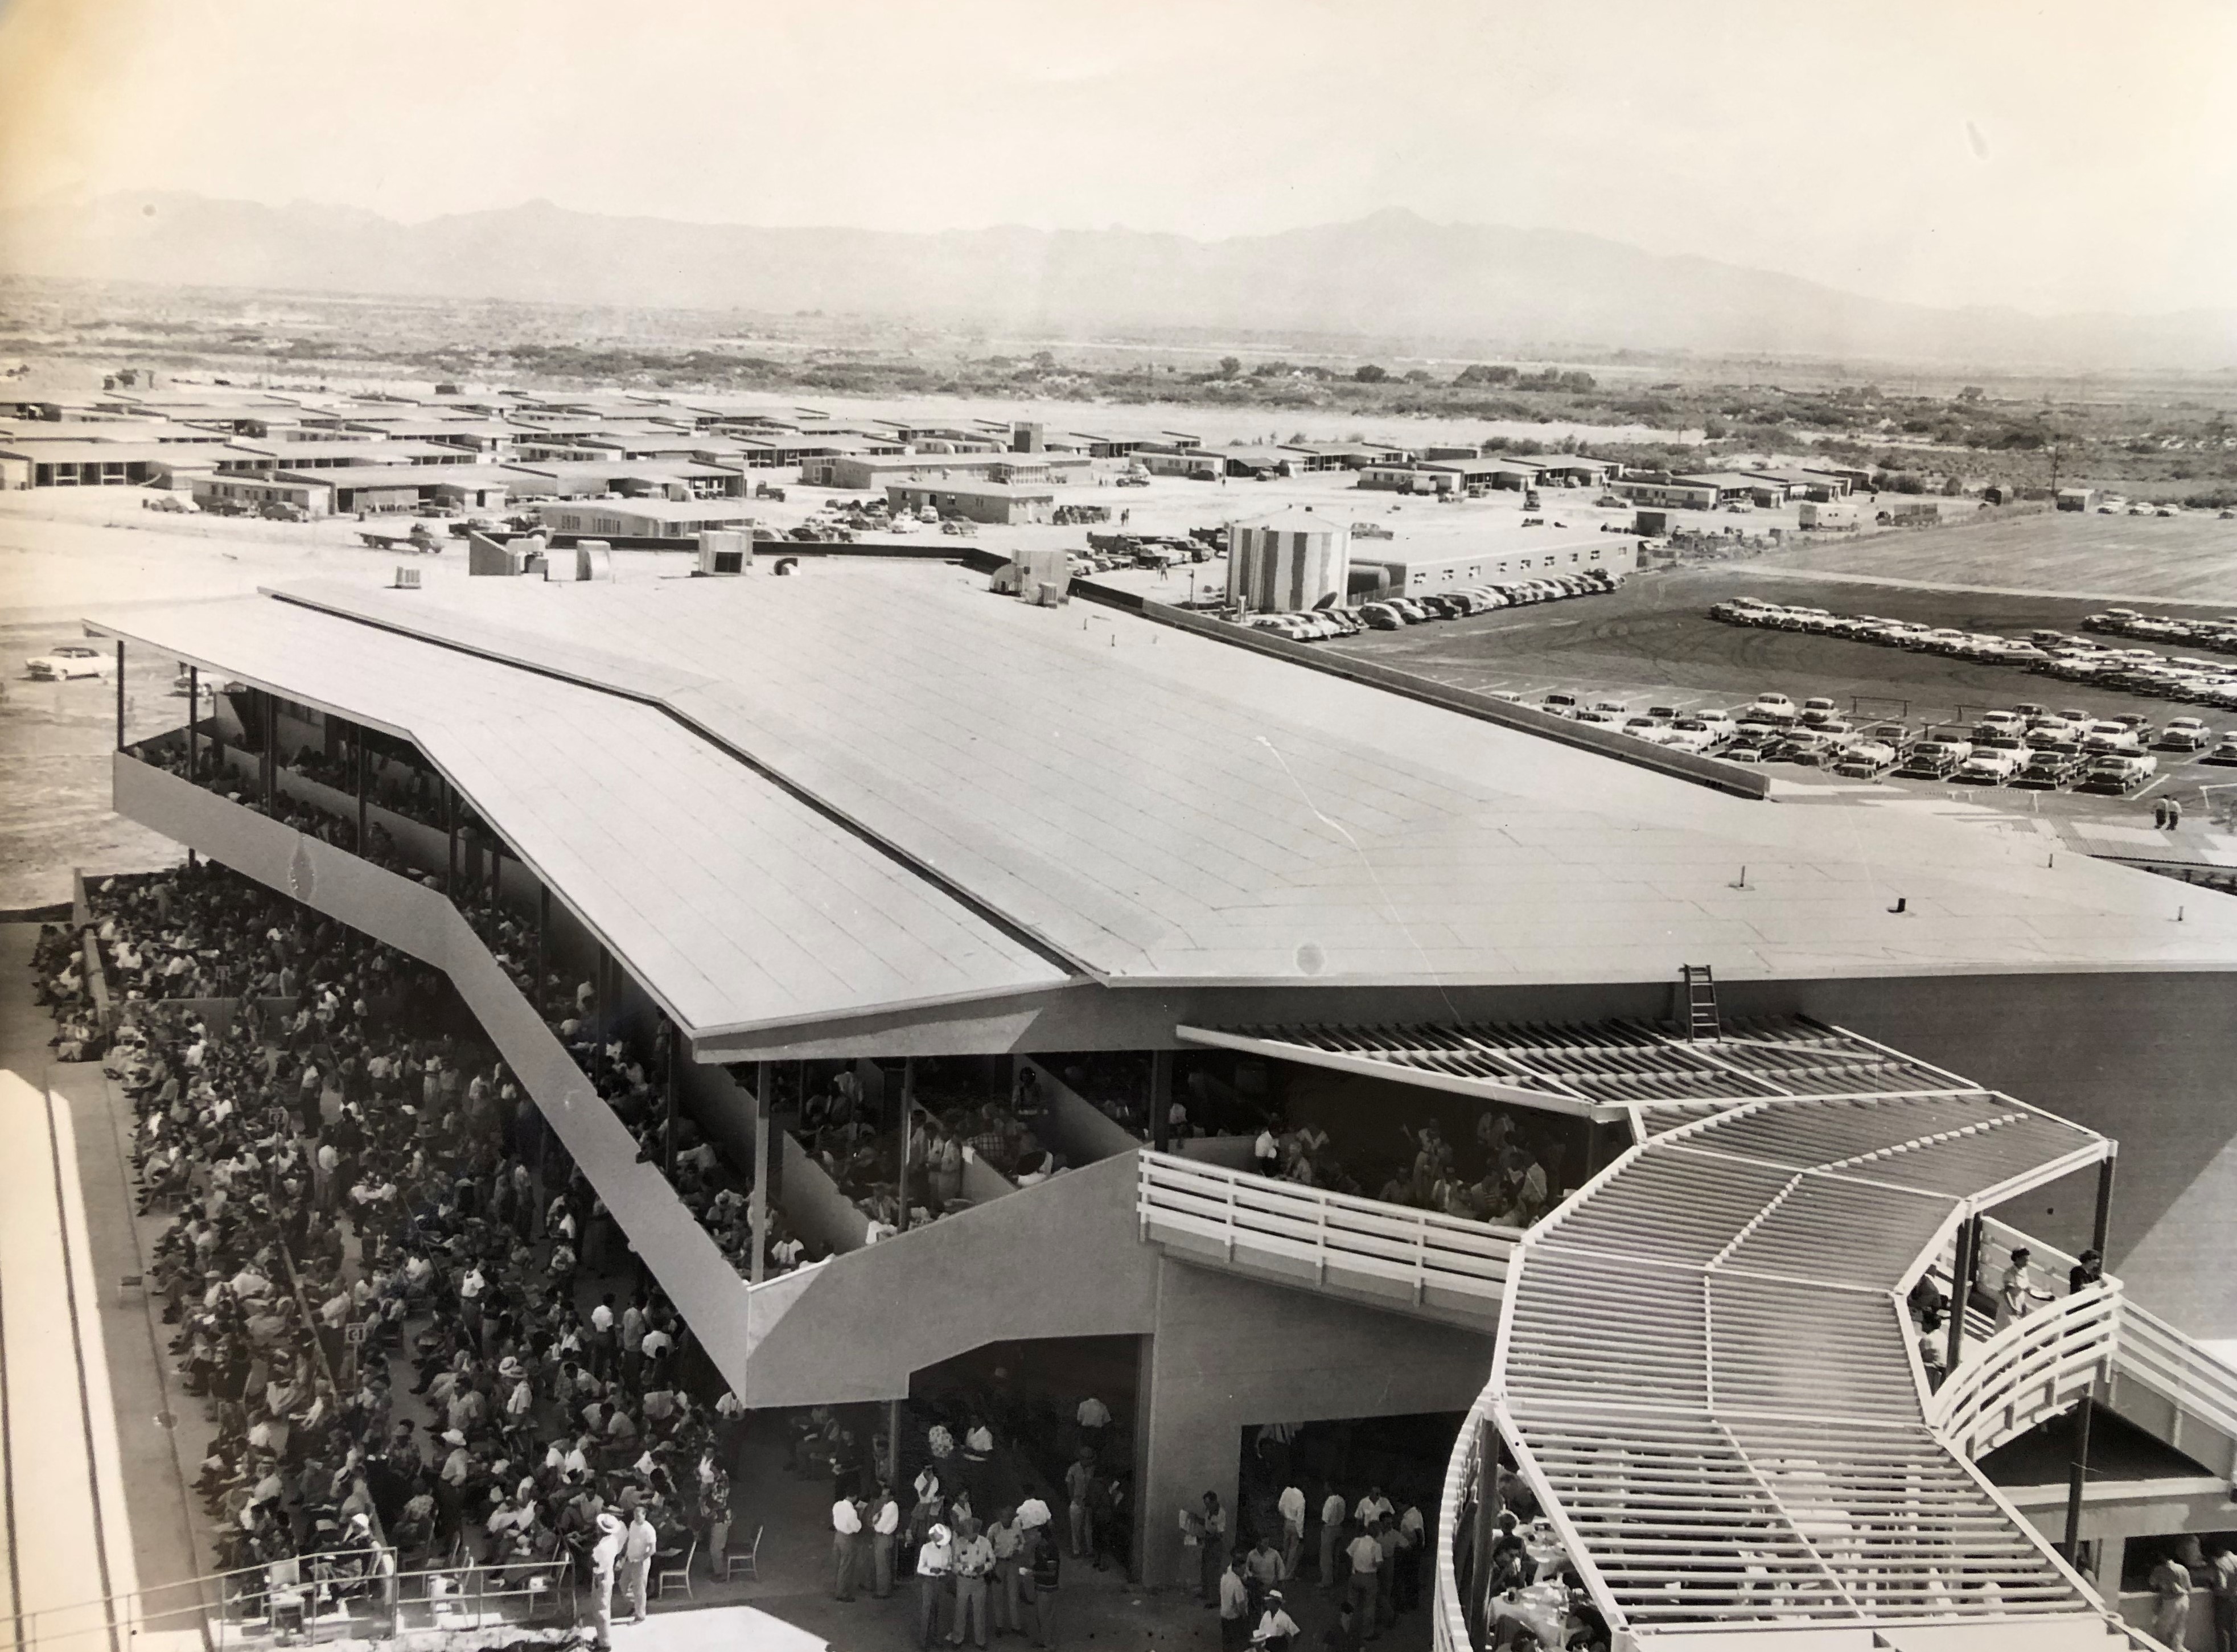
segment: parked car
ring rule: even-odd
[[[2015,788],[2031,790],[2057,790],[2071,783],[2082,770],[2084,762],[2078,755],[2067,750],[2043,748],[2032,750],[2020,771],[2009,783]]]
[[[2200,718],[2185,717],[2171,720],[2160,732],[2156,744],[2162,750],[2194,751],[2204,749],[2212,743],[2212,732]]]
[[[1836,773],[1845,777],[1875,779],[1894,767],[1897,755],[1891,746],[1870,739],[1862,739],[1847,745],[1834,766]]]
[[[1932,780],[1945,778],[1954,772],[1963,759],[1957,748],[1947,742],[1923,738],[1916,743],[1897,771],[1902,776]]]
[[[1582,708],[1575,697],[1566,693],[1553,692],[1546,695],[1540,703],[1540,708],[1550,714],[1567,718],[1574,718]]]
[[[2237,765],[2237,730],[2223,734],[2207,757],[2200,760],[2204,763],[2225,766]]]
[[[1749,720],[1769,722],[1783,725],[1793,724],[1799,713],[1792,700],[1784,694],[1773,692],[1759,693],[1743,715]]]
[[[2026,761],[2026,750],[2016,738],[1994,737],[1976,743],[1972,752],[1959,763],[1953,778],[1969,783],[2005,784],[2020,772]]]
[[[1707,755],[1712,752],[1728,738],[1727,734],[1719,731],[1700,717],[1686,717],[1676,719],[1667,726],[1664,743],[1673,748],[1698,755]]]
[[[46,654],[31,657],[26,665],[27,676],[35,681],[57,681],[80,677],[106,678],[114,672],[114,657],[107,651],[84,644],[59,644]]]
[[[2143,785],[2156,773],[2158,761],[2148,754],[2112,752],[2093,757],[2079,783],[2079,789],[2125,796]]]

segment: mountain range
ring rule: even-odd
[[[2148,316],[2090,314],[2043,317],[2001,307],[1948,309],[1873,299],[1779,274],[1567,231],[1434,222],[1403,209],[1280,234],[1207,241],[1129,230],[1051,231],[1011,227],[932,234],[703,224],[577,212],[542,202],[406,224],[359,209],[301,202],[282,207],[164,192],[37,205],[0,214],[0,274],[343,294],[789,313],[806,309],[1063,334],[1175,327],[1260,335],[1306,333],[1509,349],[1566,346],[2073,368],[2237,367],[2237,308]]]

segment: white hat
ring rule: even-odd
[[[1021,1528],[1031,1530],[1050,1523],[1052,1517],[1051,1511],[1045,1502],[1038,1498],[1027,1498],[1019,1505],[1016,1519]]]
[[[614,1514],[601,1511],[597,1517],[602,1531],[617,1535],[623,1530],[623,1523]]]

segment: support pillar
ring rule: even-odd
[[[357,810],[357,851],[361,856],[369,851],[369,764],[366,728],[359,724],[354,730],[354,770]]]
[[[769,1195],[771,1178],[772,1130],[771,1126],[773,1064],[765,1061],[756,1064],[755,1083],[755,1173],[748,1206],[752,1244],[749,1284],[761,1284],[765,1278],[768,1238]]]
[[[122,751],[127,749],[126,727],[126,686],[125,683],[126,655],[124,640],[121,637],[116,640],[115,688],[116,750]]]
[[[1150,1114],[1150,1137],[1158,1151],[1166,1151],[1170,1146],[1169,1111],[1171,1102],[1173,1080],[1172,1052],[1169,1049],[1152,1050],[1148,1101]]]
[[[188,727],[188,778],[198,783],[200,776],[200,753],[198,730],[199,691],[198,668],[190,666],[188,672],[189,685],[189,713]]]
[[[550,971],[551,906],[550,887],[539,878],[538,883],[538,934],[536,990],[534,995],[535,1006],[540,1014],[544,1012]]]
[[[887,1428],[888,1452],[883,1469],[883,1477],[886,1486],[898,1500],[901,1488],[901,1435],[903,1425],[903,1401],[897,1398],[888,1402]]]
[[[2109,1152],[2100,1162],[2094,1222],[2092,1245],[2098,1253],[2102,1265],[2109,1266],[2108,1251],[2110,1209],[2117,1158],[2116,1152]]]
[[[2072,1433],[2073,1444],[2062,1551],[2070,1563],[2077,1556],[2087,1476],[2092,1415],[2095,1403],[2094,1388],[2082,1396],[2075,1410]]]
[[[1945,1358],[1945,1371],[1954,1376],[1962,1357],[1964,1320],[1978,1259],[1980,1219],[1973,1216],[1962,1222],[1957,1232]]]
[[[676,1134],[678,1091],[676,1071],[677,1047],[680,1038],[677,1028],[663,1018],[665,1051],[664,1076],[666,1116],[664,1128],[663,1172],[673,1186],[675,1180],[677,1153]]]
[[[455,900],[457,890],[459,851],[459,843],[455,806],[456,794],[447,779],[439,777],[438,783],[442,788],[444,827],[446,837],[446,866],[445,892],[446,898]]]
[[[910,1164],[909,1152],[914,1101],[914,1057],[904,1057],[898,1111],[897,1186],[898,1213],[895,1226],[902,1232],[908,1231],[910,1214],[908,1182]]]
[[[276,786],[277,756],[276,751],[277,730],[276,699],[270,692],[260,691],[263,751],[261,757],[261,792],[264,812],[272,814]]]

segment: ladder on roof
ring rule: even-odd
[[[1681,965],[1684,1030],[1687,1041],[1712,1041],[1721,1037],[1721,1025],[1716,991],[1710,965]]]

